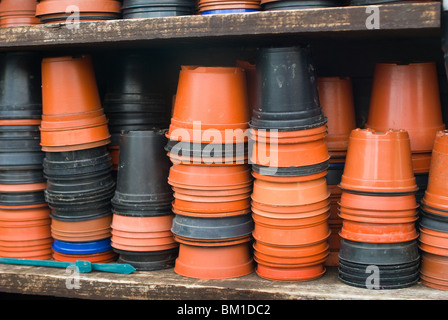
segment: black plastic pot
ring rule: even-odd
[[[45,198],[44,191],[35,191],[31,192],[10,192],[12,193],[4,192],[0,192],[0,205],[7,206],[21,206],[41,204],[46,203]]]
[[[419,253],[417,240],[407,242],[393,243],[368,243],[356,242],[345,239],[342,238],[340,242],[339,257],[342,261],[352,262],[354,263],[370,265],[400,265],[417,261],[420,257]]]
[[[174,6],[170,7],[166,6],[155,6],[153,7],[146,7],[131,9],[123,9],[123,18],[126,19],[151,18],[160,17],[183,16],[186,15],[194,15],[194,7],[178,7]]]
[[[330,163],[328,168],[328,172],[326,176],[327,184],[330,185],[336,185],[340,184],[344,169],[345,163]]]
[[[265,3],[261,5],[262,10],[289,10],[298,9],[315,8],[319,8],[332,7],[341,6],[340,1],[332,0],[281,0],[279,1],[274,1]]]
[[[261,48],[258,53],[255,84],[256,96],[252,118],[250,123],[251,127],[259,129],[275,129],[286,131],[308,129],[324,125],[328,119],[323,115],[318,94],[316,73],[311,58],[311,51],[309,46],[294,46],[287,47]]]
[[[30,184],[46,182],[46,180],[43,174],[41,165],[34,167],[28,167],[24,168],[18,167],[3,169],[0,168],[0,184],[13,185]]]
[[[208,144],[194,143],[179,141],[169,140],[165,148],[166,151],[178,156],[187,157],[204,157],[206,158],[211,157],[216,158],[231,157],[240,157],[244,156],[248,154],[248,144],[243,143],[235,144]]]
[[[250,234],[253,230],[254,224],[250,214],[246,214],[234,216],[214,218],[196,217],[185,216],[176,214],[173,220],[173,223],[171,231],[176,235],[187,238],[206,240],[213,240],[234,238],[244,236]]]
[[[433,213],[426,211],[422,208],[421,209],[421,213],[419,223],[419,225],[425,228],[437,231],[444,232],[448,232],[448,215],[438,214]]]
[[[55,209],[50,206],[51,212],[50,217],[56,220],[65,221],[83,221],[100,218],[106,216],[112,215],[112,210],[109,202],[101,204],[96,208],[83,208],[82,206],[78,208],[71,207],[70,210],[63,210]]]
[[[43,161],[44,174],[50,179],[77,179],[102,175],[106,174],[112,170],[112,159],[106,146],[105,147],[94,148],[76,151],[58,152],[47,152]]]
[[[41,58],[39,54],[32,52],[8,52],[2,54],[0,60],[0,119],[40,119],[42,114],[42,105],[41,72]]]
[[[300,176],[304,176],[319,173],[328,169],[329,165],[329,161],[324,162],[313,165],[297,167],[284,167],[286,168],[274,167],[263,166],[256,164],[252,164],[252,169],[256,172],[263,175],[274,176],[282,176],[287,177]]]
[[[385,279],[396,277],[404,277],[412,275],[419,271],[420,261],[419,259],[411,264],[401,265],[396,265],[388,266],[385,268],[381,266],[376,266],[381,275]],[[342,260],[341,260],[339,264],[339,271],[352,276],[355,277],[367,278],[371,273],[369,270],[369,265],[364,265],[358,264],[355,266]]]
[[[114,248],[114,251],[119,254],[118,263],[127,263],[133,266],[139,271],[147,271],[160,270],[170,268],[174,266],[176,258],[178,257],[179,248],[177,247],[172,249],[166,250],[147,252],[130,251],[120,250]]]
[[[117,182],[115,194],[112,200],[112,205],[123,208],[128,208],[133,211],[139,207],[162,207],[169,206],[173,200],[173,192],[168,182],[168,177],[171,163],[164,149],[167,142],[164,131],[131,131],[122,134],[120,140],[120,151],[117,178]]]

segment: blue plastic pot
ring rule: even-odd
[[[111,245],[111,241],[110,237],[105,239],[96,241],[86,242],[70,242],[62,241],[55,239],[52,245],[52,249],[58,252],[68,254],[77,254],[75,255],[84,254],[91,254],[104,252],[112,249]]]

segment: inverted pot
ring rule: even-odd
[[[126,263],[130,264],[140,271],[150,271],[157,270],[166,269],[174,267],[176,257],[177,259],[179,248],[172,248],[174,249],[156,251],[148,252],[136,252],[113,249],[119,254],[118,263]]]
[[[319,278],[325,274],[326,270],[323,264],[318,264],[311,266],[300,267],[292,268],[283,268],[267,266],[261,263],[257,263],[256,272],[259,277],[270,280],[291,282],[302,281],[308,281],[313,280]]]

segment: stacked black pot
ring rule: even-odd
[[[191,0],[124,0],[122,8],[123,18],[125,19],[142,18],[163,17],[174,16],[191,15],[195,13],[195,1]]]
[[[156,72],[153,65],[149,62],[150,58],[142,54],[136,53],[122,55],[120,58],[120,63],[115,66],[110,76],[107,91],[103,101],[103,105],[105,113],[109,121],[108,125],[111,136],[111,142],[108,147],[110,154],[111,152],[115,175],[118,163],[120,133],[123,131],[138,130],[151,130],[155,128],[159,128],[163,129],[168,127],[170,119],[170,113],[171,109],[160,89],[160,83],[155,82],[156,76]]]
[[[42,163],[44,154],[41,150],[39,125],[41,121],[42,106],[40,68],[40,57],[37,53],[25,52],[10,52],[0,55],[0,212],[0,256],[18,258],[51,259],[51,250],[50,219],[48,206],[45,201],[44,192],[46,182],[43,174]]]
[[[113,212],[112,235],[112,246],[119,255],[119,261],[133,265],[138,270],[154,270],[168,268],[173,266],[178,252],[178,245],[170,231],[174,215],[171,206],[173,199],[173,192],[168,182],[168,176],[171,163],[164,149],[167,139],[163,130],[137,130],[124,132],[120,135],[120,151],[116,190],[112,200]]]
[[[261,0],[261,6],[262,10],[268,11],[275,10],[288,10],[297,9],[318,8],[335,7],[344,5],[344,1],[338,0]]]

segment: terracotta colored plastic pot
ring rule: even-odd
[[[40,24],[39,20],[35,16],[37,1],[33,0],[21,0],[17,1],[5,0],[0,3],[0,26],[3,27],[16,26],[31,25]]]
[[[355,193],[408,194],[413,193],[418,190],[412,166],[409,139],[408,133],[403,130],[388,130],[385,132],[377,132],[371,129],[356,129],[351,132],[344,171],[341,179],[340,188],[346,191],[348,190]]]
[[[171,229],[173,219],[174,215],[169,215],[149,217],[137,217],[125,216],[113,214],[112,224],[111,225],[112,229],[121,231],[134,232],[158,232],[167,231]]]
[[[427,186],[422,203],[430,207],[437,208],[443,210],[448,210],[448,198],[447,194],[448,186],[448,180],[446,177],[448,161],[448,130],[447,130],[437,132],[434,143],[434,148],[432,154],[431,165],[429,173]]]
[[[0,240],[0,248],[5,251],[8,251],[9,248],[12,251],[26,251],[26,248],[39,250],[40,249],[45,248],[53,243],[53,239],[51,237],[47,237],[47,238],[40,239],[24,240]]]
[[[105,252],[90,254],[81,255],[61,253],[53,250],[52,258],[57,261],[74,262],[81,260],[86,260],[92,263],[109,263],[113,262],[117,260],[117,255],[114,251],[110,250]]]
[[[249,111],[245,74],[243,68],[231,67],[210,67],[182,66],[179,77],[175,103],[168,136],[171,140],[197,142],[195,143],[241,143],[248,140],[244,131],[248,129]],[[220,110],[219,115],[214,110]],[[216,91],[219,86],[220,90]]]
[[[270,144],[274,143],[283,144],[290,144],[303,143],[321,140],[327,136],[327,125],[321,125],[323,126],[303,130],[289,131],[280,131],[276,129],[257,129],[251,128],[249,131],[250,139],[257,142]]]
[[[408,130],[411,147],[412,152],[427,152],[432,150],[436,132],[445,128],[444,122],[443,124],[436,65],[433,61],[422,63],[413,63],[405,65],[378,63],[375,68],[369,112],[366,128],[371,128],[377,131],[385,131],[391,128]]]
[[[328,257],[328,249],[323,252],[315,255],[309,256],[302,256],[286,258],[267,255],[257,251],[254,251],[254,258],[256,262],[260,262],[266,264],[272,264],[272,265],[276,264],[286,266],[298,266],[316,263],[316,262],[320,262]]]
[[[111,244],[114,249],[114,250],[118,250],[134,252],[151,252],[156,251],[169,250],[177,248],[179,246],[178,242],[165,245],[145,246],[125,245],[113,242]]]
[[[193,196],[204,197],[215,197],[230,196],[234,196],[244,194],[246,194],[252,191],[252,186],[245,187],[225,190],[198,190],[187,188],[181,188],[173,186],[172,188],[175,193]]]
[[[303,246],[289,247],[270,245],[266,244],[256,241],[254,242],[253,247],[256,251],[261,252],[268,255],[279,257],[285,257],[310,256],[327,251],[329,246],[326,240],[310,245]]]
[[[252,171],[252,175],[255,179],[262,180],[270,182],[282,183],[287,182],[300,182],[314,180],[324,177],[328,174],[326,170],[313,174],[301,176],[274,176],[264,175],[259,173],[255,171]]]
[[[346,192],[342,192],[340,200],[340,206],[347,209],[362,210],[389,211],[404,211],[419,208],[417,203],[414,195],[392,196],[385,196],[377,195],[373,196],[356,194]]]
[[[231,246],[213,247],[205,247],[180,244],[179,249],[179,255],[176,260],[174,270],[176,273],[186,277],[202,279],[220,279],[240,277],[254,272],[254,267],[252,258],[250,251],[249,242]]]
[[[271,141],[267,143],[259,142],[252,143],[252,151],[250,155],[250,159],[251,163],[270,167],[296,167],[309,166],[328,161],[330,158],[324,138],[319,140],[302,143],[280,144],[283,142],[279,140],[277,145]]]
[[[32,227],[47,226],[51,221],[52,220],[48,217],[45,218],[25,221],[18,220],[12,221],[0,221],[0,228],[8,228],[12,229],[17,228],[25,228]]]
[[[269,245],[294,246],[301,246],[308,245],[320,242],[329,237],[330,233],[327,221],[317,224],[303,227],[293,228],[270,226],[258,223],[254,224],[253,236],[255,240]]]
[[[110,140],[110,135],[107,124],[101,105],[91,58],[88,54],[74,57],[69,56],[50,58],[44,58],[42,62],[42,90],[43,112],[41,126],[41,143],[44,151],[63,151],[68,149],[77,150],[87,147],[92,147],[109,144]]]
[[[249,208],[243,210],[224,212],[190,212],[181,210],[177,208],[174,202],[173,203],[173,207],[172,209],[173,213],[186,216],[197,217],[211,218],[216,217],[227,217],[240,215],[248,213],[252,210]]]
[[[206,212],[210,213],[229,212],[244,210],[250,208],[250,192],[245,194],[234,196],[227,196],[215,197],[211,196],[205,197],[199,197],[180,194],[174,193],[175,200],[174,201],[174,206],[178,209],[183,211],[192,212]]]
[[[329,207],[330,203],[328,199],[322,201],[310,204],[298,206],[287,206],[271,205],[267,205],[253,201],[251,202],[252,208],[260,210],[267,212],[275,212],[281,214],[286,214],[293,213],[291,214],[307,213],[323,209]]]
[[[280,206],[296,206],[314,203],[322,201],[326,199],[330,196],[327,186],[325,178],[322,178],[310,181],[287,183],[276,183],[259,180],[254,180],[253,189],[252,200],[262,204]]]
[[[352,84],[350,78],[332,77],[319,77],[318,82],[319,98],[322,108],[323,113],[325,114],[328,120],[327,122],[328,132],[326,139],[328,150],[347,150],[348,146],[349,137],[352,130],[356,129],[356,122]]]
[[[276,214],[266,215],[266,213],[253,209],[252,212],[252,216],[255,223],[259,223],[263,224],[276,226],[281,227],[298,227],[303,226],[310,225],[324,221],[328,221],[329,214],[328,209],[324,210],[321,212],[315,213],[312,215],[304,216],[300,215],[294,215],[288,214],[284,215]]]
[[[0,228],[0,240],[9,241],[22,241],[35,240],[46,239],[51,237],[50,225],[50,221],[47,222],[49,224],[31,227],[4,228]]]
[[[409,215],[400,216],[396,216],[384,215],[378,216],[374,214],[372,215],[366,215],[360,212],[349,213],[341,209],[339,216],[343,219],[358,222],[362,222],[376,224],[399,224],[403,223],[414,222],[418,220],[417,212],[415,210]]]
[[[75,3],[77,7],[82,21],[90,21],[116,19],[120,17],[121,7],[121,1],[107,0],[96,1],[80,0]],[[69,11],[68,14],[66,9],[75,4],[68,0],[67,1],[45,0],[40,0],[36,8],[36,15],[42,23],[51,23],[66,22],[67,18],[73,13]]]
[[[0,256],[2,257],[9,258],[30,259],[43,260],[47,260],[51,259],[52,255],[51,248],[48,249],[32,251],[14,252],[6,252],[0,251]]]
[[[205,12],[225,10],[248,9],[256,10],[260,10],[260,5],[259,1],[253,1],[247,0],[249,1],[198,1],[198,8],[199,12]]]
[[[440,236],[433,234],[436,233],[443,233],[424,228],[420,228],[420,232],[419,241],[424,244],[431,246],[448,249],[448,239],[446,235],[448,233],[444,233],[444,236]]]
[[[78,221],[65,221],[54,219],[52,219],[51,226],[53,237],[62,240],[64,240],[54,235],[62,236],[68,238],[72,238],[78,237],[82,238],[84,236],[89,237],[89,240],[84,241],[91,241],[106,238],[111,236],[110,232],[111,230],[112,215],[108,215],[100,218]]]
[[[316,279],[321,277],[326,271],[325,267],[321,264],[317,264],[313,266],[302,267],[288,268],[271,267],[258,263],[256,268],[256,272],[258,276],[265,279],[279,281],[287,281],[285,282],[294,281],[307,281]]]
[[[50,217],[50,210],[46,204],[41,205],[31,206],[27,208],[22,208],[6,207],[4,206],[0,207],[0,221],[29,221],[45,219]]]
[[[246,186],[252,182],[251,171],[250,167],[247,165],[219,166],[184,165],[186,164],[178,165],[174,164],[171,166],[168,180],[170,184],[177,186],[190,186],[195,189],[204,188],[207,190],[225,190],[229,188],[233,188],[239,186]]]
[[[414,173],[418,174],[419,173],[426,173],[430,171],[431,159],[431,152],[427,152],[425,153],[412,153],[412,155],[411,155]]]
[[[155,238],[131,238],[123,237],[113,234],[111,240],[114,244],[126,246],[130,247],[134,247],[139,251],[143,251],[138,249],[140,247],[155,247],[160,246],[162,247],[172,245],[176,243],[174,239],[173,234],[167,237]]]
[[[369,210],[351,209],[341,207],[339,211],[347,216],[347,220],[350,215],[353,219],[360,218],[371,218],[380,220],[384,219],[384,221],[388,221],[392,222],[396,219],[400,219],[411,220],[416,217],[418,212],[414,209],[402,211],[385,211]]]
[[[425,252],[422,252],[421,274],[426,277],[428,282],[433,282],[441,284],[445,284],[445,280],[448,285],[448,257],[444,256],[437,255]],[[440,281],[434,281],[438,279]]]
[[[339,233],[342,238],[353,241],[373,243],[383,243],[406,242],[416,239],[418,236],[415,226],[415,222],[391,224],[382,224],[374,223],[356,222],[344,219],[340,233]]]

